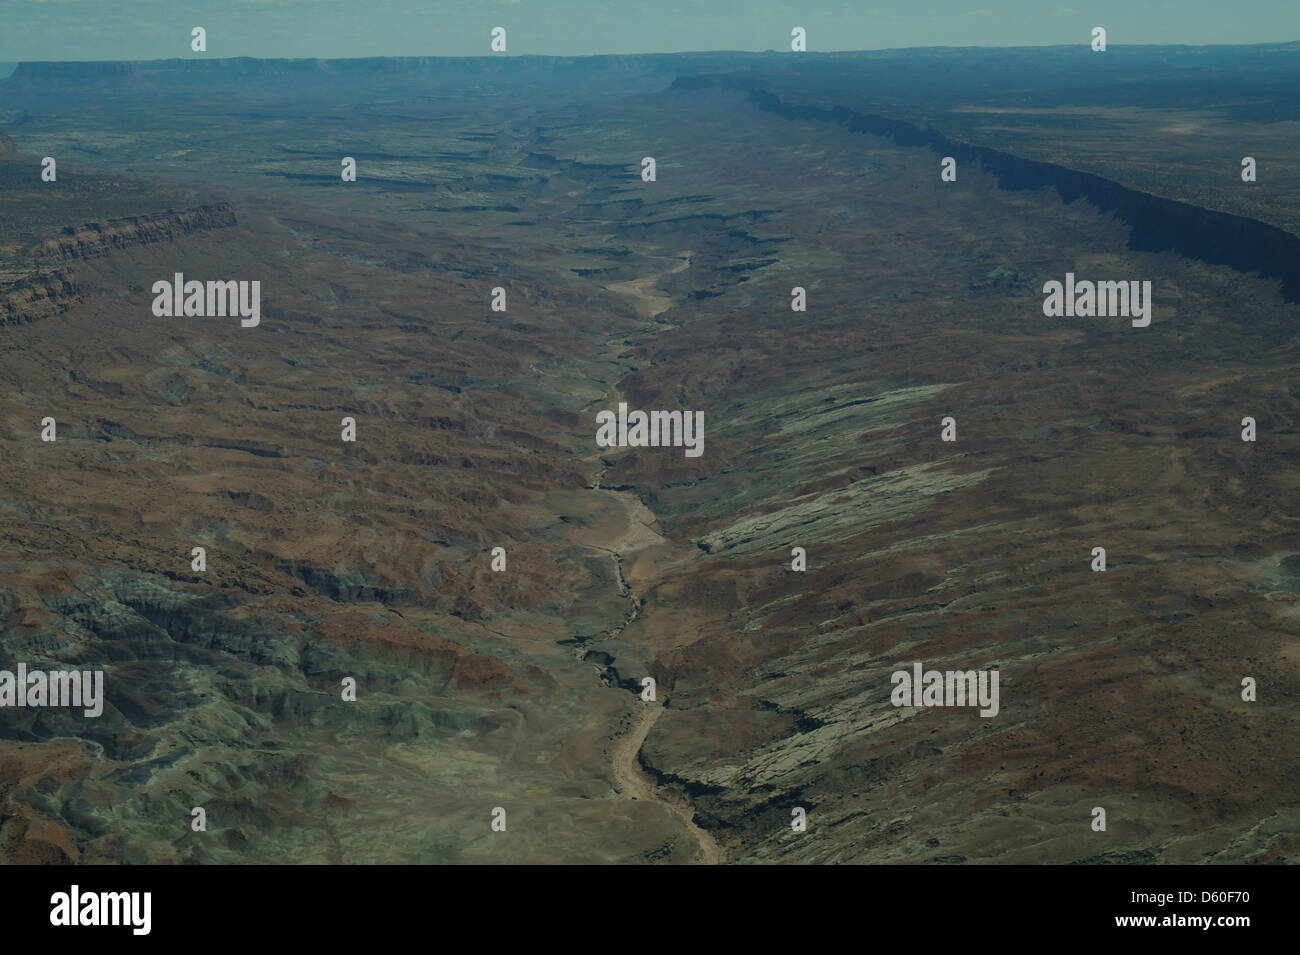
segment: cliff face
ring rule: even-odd
[[[35,250],[38,258],[68,261],[102,256],[124,248],[174,241],[181,236],[238,225],[233,209],[229,203],[219,203],[186,210],[108,220],[103,223],[90,223],[64,229],[64,234],[43,243]]]
[[[1282,229],[1245,217],[1228,214],[1134,190],[1099,176],[952,139],[937,131],[881,116],[869,115],[842,107],[824,109],[784,102],[775,94],[755,87],[752,80],[728,77],[709,84],[694,76],[676,80],[672,87],[686,90],[717,87],[727,90],[748,90],[750,100],[763,110],[792,119],[821,120],[842,124],[854,131],[890,137],[900,146],[929,148],[942,156],[953,156],[959,164],[977,163],[997,178],[1000,187],[1016,191],[1053,187],[1067,204],[1081,198],[1130,225],[1129,249],[1147,252],[1172,251],[1189,258],[1281,280],[1283,298],[1290,303],[1300,302],[1300,238]]]
[[[85,299],[86,287],[63,264],[103,257],[130,248],[178,241],[188,235],[237,226],[233,207],[228,203],[217,203],[184,210],[112,219],[64,228],[61,234],[31,247],[11,246],[1,249],[9,258],[25,263],[25,269],[35,265],[35,271],[10,282],[0,282],[0,325],[16,325],[34,321],[64,312]]]
[[[33,321],[66,311],[73,305],[83,300],[84,289],[61,270],[41,276],[37,279],[16,283],[0,289],[0,325],[14,325]]]

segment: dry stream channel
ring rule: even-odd
[[[623,797],[657,803],[679,818],[699,845],[699,861],[707,865],[725,862],[725,854],[712,835],[695,823],[693,808],[687,799],[661,788],[640,765],[640,751],[668,702],[643,702],[638,699],[636,713],[628,729],[615,740],[611,753],[611,766],[617,789]],[[601,483],[608,466],[597,456],[591,490],[616,500],[622,513],[622,532],[605,546],[590,544],[592,548],[608,554],[613,562],[619,595],[628,601],[629,609],[625,621],[608,633],[607,640],[620,636],[641,614],[641,598],[632,589],[623,571],[624,560],[642,549],[664,543],[663,538],[652,529],[658,519],[633,492],[603,488]],[[662,277],[681,272],[690,267],[692,251],[677,253],[672,267],[664,271],[630,281],[610,284],[608,290],[631,297],[638,314],[652,320],[674,305],[673,299],[655,286]],[[612,390],[600,400],[606,403],[617,400],[616,392]],[[622,344],[614,341],[609,348],[621,351]],[[655,330],[665,330],[673,326],[659,325]]]

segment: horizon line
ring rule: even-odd
[[[1087,48],[1088,43],[1065,43],[1006,45],[981,44],[961,45],[919,45],[865,49],[800,51],[770,49],[758,50],[716,49],[606,53],[572,53],[407,54],[403,53],[350,56],[264,56],[240,55],[216,57],[199,55],[144,59],[8,59],[0,56],[0,63],[24,64],[65,63],[164,63],[243,60],[304,62],[390,59],[449,60],[595,59],[614,57],[718,55],[765,55],[811,57],[891,53],[934,50],[1037,50]],[[1173,48],[1198,49],[1237,49],[1255,47],[1296,47],[1300,53],[1300,39],[1251,43],[1109,43],[1107,52],[1114,49]]]

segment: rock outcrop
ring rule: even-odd
[[[35,251],[37,258],[67,261],[91,258],[133,247],[163,242],[172,242],[181,236],[237,226],[237,220],[230,202],[182,210],[89,223],[63,229],[62,234],[43,243]]]

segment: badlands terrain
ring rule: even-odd
[[[1074,49],[554,58],[22,63],[0,89],[0,667],[104,669],[105,712],[92,720],[69,708],[0,709],[0,859],[32,863],[1278,863],[1297,859],[1300,515],[1292,514],[1300,452],[1300,207],[1294,47],[1116,49],[1105,70]],[[1000,711],[893,706],[891,674],[919,662],[938,670],[998,670]],[[1078,278],[1151,281],[1151,320],[1045,317],[1043,284]],[[597,412],[627,408],[703,412],[704,450],[598,445]],[[260,318],[155,315],[154,283],[185,279],[260,281]],[[1242,182],[1241,157],[1259,159],[1258,181]]]

